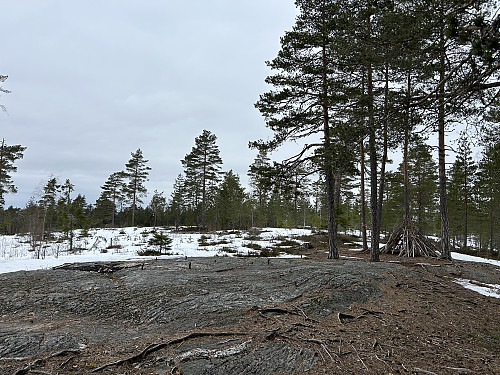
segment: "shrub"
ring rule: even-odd
[[[152,254],[155,255],[161,255],[165,250],[165,252],[171,249],[171,246],[172,240],[170,237],[163,233],[159,232],[153,234],[153,237],[149,239],[148,244],[151,246],[156,247],[155,251],[159,254]]]
[[[243,246],[254,250],[261,250],[262,248],[262,246],[256,243],[246,243],[248,244],[244,244]]]
[[[138,255],[141,256],[158,256],[162,255],[162,252],[157,250],[145,249],[147,250],[142,250],[137,252]]]

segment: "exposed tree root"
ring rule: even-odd
[[[144,359],[149,354],[157,351],[169,346],[186,341],[192,339],[202,337],[213,337],[228,336],[247,335],[247,333],[239,332],[193,332],[189,334],[176,339],[149,345],[143,350],[141,352],[130,357],[106,364],[93,370],[92,372],[98,372],[103,370],[109,367],[121,365],[127,363],[131,363],[138,362]]]
[[[439,253],[439,249],[435,243],[420,232],[416,225],[410,220],[405,220],[397,225],[388,240],[386,245],[380,251],[384,253],[398,254],[403,257],[415,257],[420,256],[437,257]]]

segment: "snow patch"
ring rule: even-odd
[[[454,282],[466,288],[474,291],[486,296],[497,298],[500,298],[500,285],[494,284],[485,284],[476,282],[476,281],[464,279],[455,279]]]
[[[456,260],[460,260],[472,262],[486,263],[494,265],[500,267],[500,260],[495,260],[478,257],[464,254],[455,252],[452,252],[452,259]]]

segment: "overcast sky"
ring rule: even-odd
[[[205,128],[216,135],[225,171],[232,169],[246,182],[246,173],[257,152],[247,147],[249,141],[270,136],[263,119],[253,105],[261,94],[269,89],[263,81],[270,72],[264,62],[277,56],[281,35],[292,27],[296,13],[294,0],[0,0],[0,74],[10,76],[1,86],[13,92],[0,96],[0,103],[7,107],[8,114],[0,113],[1,135],[9,145],[20,144],[27,147],[23,160],[17,162],[18,170],[12,177],[20,192],[6,196],[6,206],[24,207],[30,196],[36,195],[52,174],[63,182],[68,177],[75,186],[75,193],[86,195],[88,203],[94,203],[100,193],[100,187],[111,173],[122,170],[131,153],[140,148],[152,169],[147,187],[151,194],[156,189],[169,196],[176,176],[182,172],[181,159],[191,151],[195,139]]]

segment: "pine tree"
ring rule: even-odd
[[[429,17],[430,33],[424,49],[429,55],[426,63],[435,73],[435,80],[422,85],[423,95],[414,96],[412,105],[434,106],[437,111],[438,154],[441,230],[442,258],[451,259],[450,244],[450,234],[447,195],[446,156],[445,131],[451,116],[467,115],[468,105],[463,105],[472,100],[481,98],[490,89],[500,86],[500,82],[491,82],[500,67],[497,63],[499,56],[499,29],[500,25],[498,15],[491,13],[493,1],[487,0],[465,2],[457,0],[434,0],[429,3],[430,7]]]
[[[192,196],[192,208],[201,210],[199,223],[203,229],[206,227],[206,218],[209,200],[215,196],[214,188],[219,180],[220,171],[222,160],[220,157],[219,149],[216,143],[217,137],[208,130],[203,130],[202,134],[195,138],[195,145],[189,154],[181,161],[185,171],[185,184],[190,189]]]
[[[149,171],[152,169],[145,164],[149,161],[145,160],[141,150],[137,149],[135,153],[131,153],[131,157],[126,165],[125,164],[124,178],[129,180],[124,187],[124,193],[131,203],[132,213],[132,226],[134,226],[135,220],[135,212],[138,204],[142,203],[141,197],[146,196],[147,190],[144,184],[148,179]]]
[[[335,209],[335,180],[332,162],[335,158],[336,150],[332,142],[333,115],[347,99],[344,85],[347,75],[339,69],[339,50],[345,46],[342,37],[343,31],[347,25],[343,17],[342,6],[339,2],[312,0],[297,0],[296,5],[299,10],[295,26],[281,38],[281,48],[277,57],[267,64],[278,73],[267,78],[266,82],[272,85],[274,89],[262,95],[256,105],[265,118],[266,124],[274,133],[274,138],[267,142],[261,141],[250,143],[253,148],[273,150],[288,141],[295,141],[312,136],[320,137],[322,142],[305,144],[301,152],[287,160],[285,164],[292,168],[315,158],[325,179],[325,186],[328,205],[328,216],[329,258],[339,259],[337,240]]]
[[[10,146],[6,144],[5,139],[2,139],[0,146],[0,208],[3,208],[5,201],[5,195],[8,193],[16,193],[17,189],[12,180],[11,173],[16,172],[17,168],[14,164],[16,160],[23,158],[23,153],[26,148],[20,145],[14,145]]]

